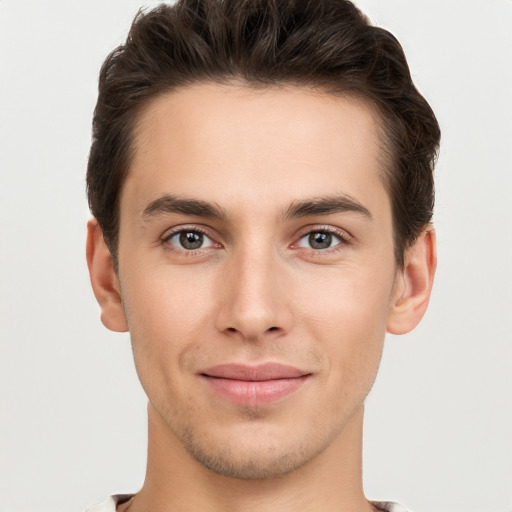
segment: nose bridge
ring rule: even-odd
[[[226,266],[224,277],[221,310],[219,314],[219,328],[226,332],[237,332],[245,339],[257,340],[263,336],[272,332],[282,332],[288,329],[289,314],[285,297],[284,288],[285,284],[281,259],[272,244],[254,241],[236,248]]]

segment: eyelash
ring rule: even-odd
[[[212,246],[220,246],[220,244],[216,243],[213,238],[209,235],[207,231],[201,227],[192,225],[193,226],[180,226],[179,228],[166,233],[161,240],[166,250],[173,252],[177,252],[186,256],[191,256],[196,255],[202,251],[208,250],[212,247],[208,247],[188,250],[183,248],[183,249],[172,245],[170,242],[173,237],[182,233],[199,233],[203,235],[209,239],[213,242]]]
[[[298,246],[301,240],[313,234],[320,233],[334,235],[341,241],[334,246],[324,249],[302,248],[308,251],[313,255],[318,256],[335,253],[344,249],[348,245],[352,243],[353,238],[346,231],[335,228],[331,226],[321,226],[313,228],[309,228],[300,235],[297,241],[292,244],[292,246]]]
[[[337,252],[341,250],[348,245],[352,243],[352,237],[345,231],[329,226],[322,226],[315,228],[308,228],[307,231],[303,231],[294,243],[289,247],[303,249],[316,256],[320,256]],[[210,247],[186,250],[172,245],[169,241],[175,236],[185,232],[196,233],[202,234],[213,242],[212,247],[218,247],[222,246],[211,237],[207,231],[201,227],[192,225],[193,226],[181,226],[177,229],[168,232],[162,237],[161,241],[167,250],[173,252],[177,252],[186,256],[193,256],[205,250],[212,249]],[[302,247],[298,245],[304,238],[317,233],[322,233],[336,236],[341,241],[334,246],[323,249],[318,249]]]

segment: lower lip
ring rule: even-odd
[[[272,403],[296,391],[303,386],[310,375],[305,375],[300,377],[268,380],[262,381],[247,381],[213,377],[202,375],[203,378],[216,393],[238,405],[249,406],[253,407]]]

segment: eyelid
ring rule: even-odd
[[[162,244],[166,245],[168,250],[171,250],[191,254],[202,251],[211,249],[212,248],[221,247],[221,245],[209,231],[209,230],[201,226],[192,224],[186,225],[178,225],[166,230],[160,239]],[[211,245],[195,249],[185,249],[169,243],[172,238],[183,232],[195,232],[200,233],[211,241]]]
[[[168,240],[178,233],[186,231],[194,231],[199,232],[207,236],[208,236],[208,232],[200,226],[191,224],[191,225],[185,224],[187,225],[180,225],[167,229],[161,237],[161,240],[165,241]]]
[[[295,241],[289,246],[292,248],[298,248],[308,250],[317,253],[326,253],[333,251],[340,250],[340,246],[345,246],[353,242],[353,237],[349,232],[344,229],[330,225],[309,225],[301,228],[294,238]],[[200,225],[192,224],[185,224],[172,227],[165,231],[163,235],[160,237],[161,243],[166,245],[171,250],[191,254],[213,248],[219,248],[223,245],[217,241],[216,236],[211,234],[211,230]],[[182,249],[168,243],[177,234],[188,231],[201,233],[211,241],[212,245],[204,248],[194,249]],[[339,244],[322,250],[300,247],[298,245],[299,241],[305,237],[316,232],[321,232],[333,234],[341,240]]]
[[[301,229],[297,235],[291,247],[301,249],[308,250],[318,254],[336,251],[353,242],[353,236],[345,230],[331,225],[309,225]],[[340,239],[340,243],[328,248],[321,250],[311,248],[301,247],[298,244],[303,238],[313,233],[317,233],[318,232],[328,233],[336,236]]]
[[[296,238],[297,240],[302,238],[307,235],[317,232],[324,232],[334,234],[348,242],[352,240],[353,236],[346,230],[335,226],[330,225],[318,224],[313,224],[301,228],[298,232]]]

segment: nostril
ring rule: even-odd
[[[278,327],[271,327],[267,330],[269,331],[273,331],[278,330]]]

